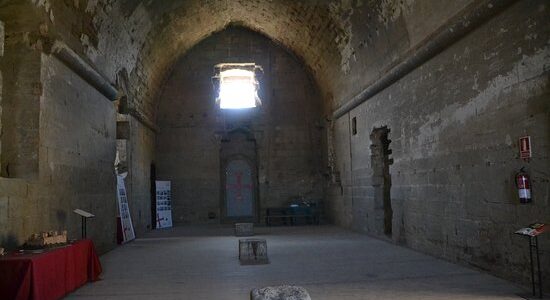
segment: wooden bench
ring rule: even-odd
[[[286,208],[270,208],[266,209],[266,213],[265,220],[267,226],[273,225],[273,220],[280,220],[283,225],[288,225],[292,226],[296,225],[298,220],[302,219],[305,223],[314,224],[319,224],[319,218],[317,213],[315,209],[307,207],[288,207]]]

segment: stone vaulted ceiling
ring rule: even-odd
[[[123,68],[127,71],[130,83],[133,88],[131,105],[153,119],[156,112],[155,100],[164,79],[177,59],[201,40],[231,24],[240,25],[264,34],[288,49],[300,58],[311,71],[325,97],[330,97],[330,77],[336,72],[347,72],[351,51],[347,45],[350,39],[346,26],[345,13],[347,9],[340,4],[331,4],[327,1],[253,0],[213,0],[205,1],[195,0],[183,1],[179,0],[147,1],[126,0],[114,2],[101,7],[104,15],[98,14],[95,25],[98,29],[98,46],[88,48],[88,56],[111,76]],[[88,11],[99,8],[88,5]]]

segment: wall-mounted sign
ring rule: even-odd
[[[524,136],[519,139],[520,158],[526,160],[530,159],[532,155],[531,147],[531,143],[530,136]]]
[[[156,208],[157,214],[156,218],[157,222],[156,228],[163,228],[172,227],[171,199],[171,186],[170,181],[156,181]]]

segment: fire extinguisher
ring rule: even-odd
[[[531,190],[531,185],[529,176],[525,171],[523,167],[519,170],[521,171],[516,174],[516,184],[518,191],[519,198],[521,203],[525,204],[526,203],[531,203],[532,201]]]

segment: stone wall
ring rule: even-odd
[[[128,155],[129,173],[126,179],[126,186],[128,190],[128,199],[133,223],[135,228],[136,236],[140,236],[149,229],[151,229],[151,209],[150,205],[151,201],[150,171],[151,165],[154,161],[155,141],[155,133],[134,118],[130,116],[130,137],[127,150]]]
[[[0,244],[12,248],[23,243],[25,238],[35,232],[51,230],[68,230],[69,239],[80,238],[80,218],[72,212],[76,207],[91,212],[97,216],[88,223],[88,236],[94,240],[99,251],[103,252],[114,247],[116,230],[116,190],[113,164],[115,156],[115,110],[113,104],[102,96],[58,60],[49,55],[41,55],[40,82],[42,88],[40,94],[40,133],[39,177],[35,180],[0,178],[0,225]]]
[[[550,50],[548,43],[548,7],[541,1],[520,1],[397,82],[335,121],[335,144],[338,168],[341,173],[343,196],[333,192],[331,207],[339,207],[331,213],[337,224],[384,237],[376,217],[380,212],[375,204],[380,198],[371,164],[370,135],[375,127],[389,126],[393,163],[390,167],[393,216],[393,240],[424,252],[486,270],[503,277],[525,283],[529,277],[527,242],[512,232],[532,222],[549,222],[550,210],[549,190],[550,112],[548,71]],[[533,180],[533,204],[519,205],[513,176],[522,166],[526,167]],[[532,161],[526,163],[519,159],[518,138],[530,134],[534,149]],[[550,258],[543,254],[543,267],[545,278],[549,278]],[[357,118],[358,135],[350,136],[350,119]],[[548,244],[548,237],[543,237],[542,244]]]
[[[5,35],[4,24],[1,20],[0,23],[0,62],[3,58],[4,52],[4,47]],[[2,132],[2,121],[1,123],[2,117],[2,105],[3,79],[2,70],[0,67],[0,132]],[[2,139],[0,139],[0,171],[1,169],[2,143]]]
[[[201,42],[176,64],[161,94],[158,121],[160,129],[157,139],[156,154],[159,180],[172,180],[173,211],[175,223],[192,223],[219,222],[220,210],[220,140],[228,131],[238,128],[247,128],[255,137],[257,146],[260,208],[263,213],[265,208],[286,205],[288,201],[300,197],[320,200],[323,196],[323,174],[326,164],[323,158],[322,138],[324,134],[319,95],[315,86],[298,60],[264,36],[240,28],[229,28]],[[262,106],[256,111],[240,116],[220,110],[216,105],[211,79],[216,64],[225,62],[254,62],[264,68],[261,85]],[[211,220],[207,219],[209,211],[215,213],[217,217]]]
[[[36,179],[38,175],[39,129],[39,102],[41,90],[40,70],[41,64],[40,51],[35,51],[42,45],[35,42],[35,37],[40,35],[39,30],[40,19],[31,11],[26,15],[16,19],[10,15],[13,11],[0,8],[0,18],[4,23],[3,56],[0,60],[0,68],[2,72],[2,112],[0,120],[2,124],[2,133],[0,137],[1,150],[0,155],[0,177]],[[22,4],[17,4],[13,9],[18,10]]]

